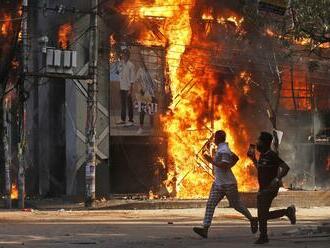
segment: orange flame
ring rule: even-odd
[[[289,70],[284,70],[282,76],[283,74],[283,85],[281,93],[281,100],[280,102],[283,107],[288,110],[294,110],[296,105],[297,110],[312,110],[311,92],[310,85],[307,81],[307,77],[306,72],[293,72],[293,95],[292,93],[291,76]]]
[[[220,24],[232,23],[238,28],[240,28],[244,20],[244,18],[233,15],[230,12],[230,15],[223,16],[221,15],[215,15],[213,9],[211,8],[207,8],[202,14],[202,20],[211,21],[215,21]]]
[[[243,87],[243,91],[244,95],[248,95],[248,94],[250,91],[251,90],[250,83],[252,81],[252,77],[251,73],[244,71],[243,70],[240,74],[241,81],[242,79],[244,83]]]
[[[69,45],[72,34],[72,29],[73,31],[72,25],[68,23],[61,25],[58,30],[58,43],[59,47],[63,49],[67,49]]]
[[[299,38],[301,39],[296,39],[295,42],[295,44],[299,45],[304,46],[311,44],[311,39],[309,38]]]
[[[269,29],[271,28],[266,28],[265,33],[267,35],[271,37],[272,37],[276,35],[273,30]]]
[[[17,184],[13,183],[15,184],[12,184],[11,189],[11,197],[10,195],[11,199],[18,199],[18,191]]]
[[[324,49],[329,49],[330,47],[330,42],[327,42],[320,45],[320,47]]]
[[[214,20],[214,16],[213,15],[212,10],[211,8],[207,8],[202,15],[202,20]]]
[[[116,61],[116,57],[114,52],[113,52],[111,48],[116,44],[116,41],[114,37],[114,34],[112,34],[111,36],[110,34],[109,40],[110,48],[109,55],[109,59],[110,63],[114,63]]]
[[[13,28],[11,20],[11,16],[8,14],[4,14],[2,17],[0,14],[0,19],[4,20],[2,21],[4,22],[0,22],[1,26],[0,31],[0,35],[2,36],[6,36],[11,32]]]
[[[14,59],[11,61],[11,65],[13,69],[17,69],[18,68],[20,63],[19,62],[18,60]]]
[[[223,80],[215,68],[211,66],[208,50],[219,45],[203,40],[198,33],[193,33],[190,13],[195,4],[195,0],[183,0],[179,2],[174,0],[156,0],[153,5],[139,7],[138,1],[132,5],[126,4],[124,13],[130,13],[131,22],[136,21],[136,14],[132,15],[132,10],[139,10],[139,18],[147,17],[164,18],[164,26],[161,32],[166,38],[166,64],[173,97],[173,102],[168,113],[161,117],[163,127],[168,136],[168,152],[169,156],[167,188],[176,191],[176,196],[180,198],[198,198],[207,196],[213,179],[199,164],[199,151],[210,136],[212,131],[222,129],[227,132],[227,140],[232,150],[240,156],[240,160],[233,170],[238,180],[239,189],[243,191],[256,189],[255,170],[246,156],[246,151],[250,138],[242,121],[239,114],[240,98],[244,96],[244,90],[239,91],[235,86],[240,80],[239,76],[232,82]],[[241,26],[244,19],[231,16],[225,17],[218,17],[217,21],[233,23],[236,27]],[[141,43],[145,45],[151,45],[153,40],[149,37],[141,37]],[[221,87],[225,93],[221,95],[217,95],[211,100],[213,93],[217,87]],[[207,21],[211,18],[210,14],[205,13],[201,18]],[[209,114],[213,108],[213,117]]]
[[[243,17],[239,17],[234,15],[233,16],[231,12],[230,15],[223,16],[214,14],[214,12],[212,8],[207,8],[204,12],[203,10],[202,17],[201,15],[202,20],[209,22],[214,22],[223,25],[231,24],[235,26],[236,30],[237,33],[242,34],[244,33],[242,26],[244,19]],[[210,31],[210,27],[208,24],[206,28],[206,33],[209,33]]]
[[[291,43],[295,45],[304,46],[313,45],[313,40],[310,38],[303,38],[293,39],[289,39],[289,37],[283,37],[283,36],[278,34],[275,32],[270,28],[266,28],[264,32],[264,36],[265,35],[269,37],[274,37],[279,39],[283,39],[283,38],[290,41]],[[330,48],[330,42],[326,42],[324,43],[320,44],[317,46],[323,49],[327,49]]]
[[[239,18],[235,16],[231,16],[226,19],[229,23],[230,22],[234,23],[236,27],[240,27],[242,23],[244,20],[244,18]]]

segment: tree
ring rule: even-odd
[[[291,12],[293,23],[294,24],[291,31],[295,38],[299,39],[304,38],[309,38],[315,45],[319,45],[324,44],[330,42],[330,0],[293,0],[291,4]]]

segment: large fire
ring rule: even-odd
[[[205,33],[195,32],[192,23],[191,13],[195,5],[195,0],[184,0],[180,1],[170,0],[157,0],[151,5],[141,4],[141,1],[125,3],[119,9],[131,18],[131,22],[138,21],[152,17],[159,19],[163,18],[164,24],[160,30],[166,41],[166,63],[173,99],[169,112],[161,118],[163,127],[168,136],[169,172],[170,178],[176,178],[176,196],[180,198],[198,198],[207,196],[213,179],[207,172],[198,165],[200,161],[199,152],[201,148],[215,130],[222,129],[227,132],[227,140],[233,151],[239,155],[240,161],[233,169],[238,181],[240,191],[256,190],[256,180],[253,167],[247,158],[246,153],[250,138],[244,123],[239,114],[240,100],[246,93],[247,89],[238,89],[237,84],[240,80],[240,75],[233,79],[227,80],[212,64],[209,51],[219,46],[214,42],[204,40]],[[213,16],[210,12],[206,12],[200,16],[200,20],[214,20],[219,24],[230,22],[238,28],[243,23],[243,18],[231,15],[225,16]],[[144,45],[159,45],[159,39],[152,40],[149,32],[142,32],[139,41]]]

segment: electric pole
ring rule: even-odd
[[[90,207],[94,205],[95,201],[95,182],[96,160],[96,131],[97,109],[97,73],[98,51],[98,22],[97,18],[98,0],[91,0],[91,4],[92,12],[90,16],[90,41],[89,52],[90,56],[89,63],[89,73],[92,79],[88,81],[87,108],[86,138],[87,148],[86,152],[85,179],[86,183],[85,194],[85,206]]]
[[[4,98],[3,109],[3,122],[4,126],[3,137],[4,150],[5,162],[5,207],[10,209],[12,207],[11,194],[11,176],[10,172],[11,162],[11,115],[10,111],[11,99]]]
[[[19,165],[18,172],[18,208],[24,208],[25,204],[24,205],[25,195],[25,167],[24,163],[25,159],[24,160],[25,152],[25,124],[26,126],[25,119],[25,98],[24,83],[27,71],[28,61],[28,40],[27,33],[28,11],[28,0],[23,0],[22,5],[23,10],[22,23],[22,60],[23,76],[19,86],[19,98],[18,96],[19,106],[18,122],[19,132],[18,155],[18,161]]]

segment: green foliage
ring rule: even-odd
[[[266,35],[269,37],[269,42],[271,42],[289,57],[302,52],[308,55],[315,55],[322,59],[330,59],[329,49],[323,49],[330,46],[330,0],[291,0],[291,3],[284,16],[278,15],[273,13],[262,11],[258,11],[258,5],[257,1],[254,2],[246,1],[243,11],[246,27],[249,33],[255,33],[252,35],[261,37]],[[272,36],[268,34],[272,32]],[[269,31],[267,35],[267,29]]]
[[[291,7],[292,9],[291,14],[293,19],[294,25],[291,31],[295,38],[310,38],[316,43],[320,44],[330,42],[330,0],[291,0]]]

